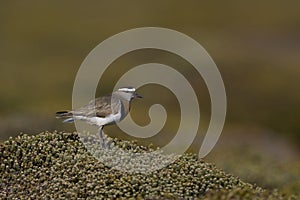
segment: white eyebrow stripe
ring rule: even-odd
[[[135,92],[135,88],[122,88],[118,89],[118,91],[131,92]]]

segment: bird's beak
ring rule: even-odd
[[[134,93],[134,98],[144,98],[142,96],[137,93]]]

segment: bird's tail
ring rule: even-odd
[[[72,115],[71,111],[58,111],[60,112],[56,112],[56,118],[60,119],[63,118],[68,118],[63,121],[63,122],[67,122],[70,123],[74,121],[73,114]]]

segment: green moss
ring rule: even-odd
[[[136,199],[151,198],[166,198],[170,199],[185,198],[225,199],[289,199],[275,192],[270,192],[243,182],[238,178],[224,172],[218,169],[213,165],[205,162],[192,154],[185,154],[173,163],[162,169],[147,175],[139,173],[137,174],[132,174],[112,169],[106,166],[91,155],[80,141],[77,133],[50,133],[46,132],[35,136],[22,135],[4,142],[0,148],[0,174],[2,175],[0,193],[0,199],[8,198],[28,198],[59,199],[64,198],[68,199],[87,198],[123,198],[127,199],[132,198]],[[150,148],[138,146],[135,142],[122,141],[114,139],[115,143],[120,147],[124,147],[133,151],[143,152],[152,151]]]

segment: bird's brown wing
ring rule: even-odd
[[[118,100],[110,95],[104,95],[106,96],[99,97],[93,100],[92,100],[86,105],[78,109],[72,111],[72,114],[76,116],[76,115],[81,116],[91,117],[95,117],[95,116],[104,118],[110,114],[112,113],[112,107],[115,111],[118,106]]]

